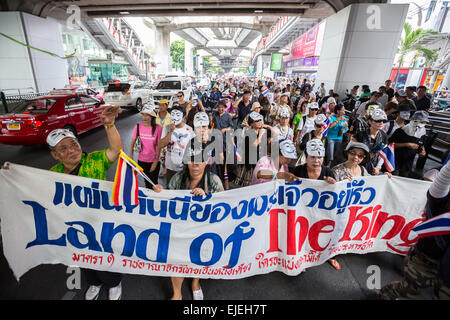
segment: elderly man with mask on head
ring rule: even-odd
[[[395,153],[395,162],[396,170],[398,170],[400,176],[409,177],[412,170],[414,159],[417,153],[420,157],[424,157],[426,154],[424,146],[426,135],[426,130],[425,126],[428,121],[428,114],[424,111],[417,111],[411,116],[409,124],[397,129],[389,139],[389,143],[394,143]]]

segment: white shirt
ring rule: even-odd
[[[181,171],[183,168],[183,162],[184,152],[189,142],[195,135],[194,130],[190,126],[185,124],[182,128],[176,128],[171,135],[171,140],[167,146],[167,150],[165,158],[165,164],[167,169],[174,171]],[[166,137],[170,130],[170,125],[168,125],[163,128],[162,135],[163,138]]]
[[[303,116],[299,124],[298,129],[301,130],[300,141],[303,139],[304,135],[311,131],[312,131],[315,129],[315,125],[314,120],[315,122],[316,117],[312,118],[307,117],[303,118]],[[303,124],[303,119],[306,119],[305,122],[304,126]]]

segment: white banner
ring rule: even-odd
[[[303,180],[295,184],[287,184],[280,180],[195,198],[188,190],[168,190],[158,193],[143,188],[139,189],[139,205],[130,207],[114,207],[110,201],[113,183],[52,172],[19,165],[11,164],[9,170],[0,170],[0,214],[4,253],[17,279],[36,265],[61,263],[70,266],[125,273],[162,276],[176,276],[233,279],[277,271],[290,275],[296,275],[306,268],[322,264],[333,256],[348,253],[362,254],[379,251],[405,254],[417,240],[417,235],[410,230],[421,221],[429,183],[405,178],[380,176],[341,182],[331,185],[323,181]]]

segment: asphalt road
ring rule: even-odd
[[[294,277],[278,272],[236,280],[200,280],[206,300],[299,300],[360,300],[375,299],[377,291],[368,287],[374,266],[379,267],[381,286],[401,278],[403,262],[403,256],[386,253],[374,253],[363,255],[351,254],[336,257],[343,268],[337,271],[328,263],[308,269],[299,275]],[[66,284],[69,276],[66,266],[60,264],[54,265],[41,265],[29,271],[17,283],[3,254],[3,249],[0,255],[0,299],[82,300],[87,286],[82,275],[80,289],[69,289]],[[168,299],[171,295],[171,286],[169,278],[149,276],[124,275],[122,283],[123,291],[122,300],[155,300]],[[48,169],[56,163],[46,146],[36,146],[32,147],[0,145],[0,164],[6,161],[44,169]],[[133,127],[140,119],[140,115],[132,112],[124,112],[115,123],[121,134],[126,152],[128,152]],[[80,142],[86,153],[107,147],[103,126],[80,136]],[[190,279],[186,279],[183,288],[183,298],[191,300]],[[115,165],[107,173],[108,180],[114,180]],[[102,292],[99,299],[106,299],[106,292]]]

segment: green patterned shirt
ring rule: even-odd
[[[80,161],[81,165],[79,171],[78,176],[102,180],[106,180],[106,174],[107,170],[111,167],[113,163],[111,163],[107,157],[106,153],[106,149],[102,150],[89,153],[90,154],[83,153]],[[61,173],[65,173],[63,164],[60,162],[53,167],[49,170],[52,171]]]

